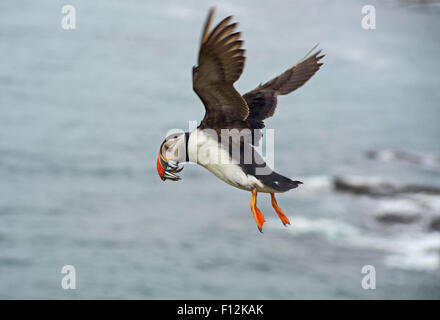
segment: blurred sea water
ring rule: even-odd
[[[0,2],[0,299],[179,299],[280,299],[333,298],[341,299],[418,298],[440,298],[440,194],[433,192],[397,192],[376,197],[364,190],[377,190],[391,184],[397,191],[412,185],[440,188],[440,61],[440,4],[436,1],[370,1],[376,8],[376,30],[361,29],[363,1],[216,1],[94,1],[74,0],[67,2],[76,8],[77,29],[67,31],[60,28],[62,1],[5,1]],[[267,220],[263,234],[259,234],[249,208],[250,194],[230,187],[202,168],[188,163],[182,173],[183,182],[161,182],[154,167],[159,146],[169,129],[188,129],[188,121],[201,120],[205,109],[192,90],[191,68],[196,62],[201,27],[210,6],[217,5],[216,21],[231,13],[239,23],[247,51],[246,68],[236,87],[242,94],[290,67],[317,43],[326,55],[322,69],[303,87],[279,100],[276,115],[266,121],[266,127],[275,129],[275,170],[306,184],[277,198],[292,224],[283,228],[265,195],[258,196],[259,206]],[[73,264],[77,274],[77,290],[61,289],[61,267]],[[362,290],[362,266],[376,267],[376,290]],[[345,191],[335,184],[336,176],[349,185]]]

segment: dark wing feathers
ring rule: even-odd
[[[235,122],[239,122],[245,120],[249,113],[249,109],[243,97],[237,92],[233,86],[234,82],[239,78],[243,71],[245,58],[244,54],[245,52],[241,47],[243,42],[239,39],[240,33],[234,31],[237,23],[230,23],[231,17],[224,18],[211,32],[210,28],[214,11],[212,8],[209,13],[203,30],[198,60],[198,66],[193,67],[193,88],[204,104],[206,111],[205,116],[201,123],[200,127],[221,128],[229,127]]]
[[[277,77],[259,86],[253,90],[247,93],[243,96],[249,106],[250,112],[248,118],[248,120],[255,129],[264,128],[263,120],[273,115],[275,111],[277,103],[277,96],[287,94],[295,90],[305,84],[319,69],[322,64],[319,62],[325,55],[320,55],[321,51],[319,51],[310,56],[308,54],[294,66],[288,69],[283,73]],[[311,51],[312,51],[317,47],[315,46]]]
[[[216,129],[227,128],[244,128],[259,129],[264,128],[263,120],[274,115],[277,103],[277,96],[288,94],[305,84],[319,69],[322,63],[318,62],[325,56],[319,51],[311,55],[309,54],[315,50],[316,46],[302,59],[294,66],[288,69],[284,73],[247,93],[242,97],[236,90],[233,85],[241,75],[244,67],[245,57],[245,51],[242,47],[243,43],[240,39],[241,34],[235,31],[237,23],[231,23],[232,17],[226,17],[211,30],[212,19],[215,10],[211,9],[204,25],[198,59],[198,66],[193,67],[193,88],[205,106],[206,113],[199,127]]]

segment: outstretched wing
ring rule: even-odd
[[[248,117],[248,121],[254,129],[264,128],[263,120],[270,117],[274,114],[277,104],[277,96],[287,94],[295,90],[305,84],[319,69],[323,63],[318,62],[325,56],[320,54],[321,50],[311,55],[310,54],[317,47],[315,46],[308,54],[295,65],[277,77],[254,89],[243,96],[249,107],[250,112]]]
[[[249,109],[246,102],[243,98],[235,89],[233,85],[235,81],[239,78],[243,70],[245,58],[244,51],[241,47],[243,42],[239,40],[240,36],[240,32],[234,32],[237,23],[230,23],[231,16],[224,19],[211,31],[210,27],[214,11],[212,8],[209,12],[203,31],[199,53],[198,62],[198,66],[193,67],[193,88],[205,106],[206,112],[200,127],[218,128],[227,127],[237,121],[241,121],[247,118],[249,114]]]

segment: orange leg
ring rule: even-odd
[[[264,217],[261,212],[257,207],[256,205],[257,199],[257,190],[253,188],[252,193],[251,206],[251,210],[253,214],[255,220],[257,224],[257,226],[260,232],[262,232],[262,228],[265,221]]]
[[[274,193],[271,193],[271,197],[272,203],[273,208],[274,208],[283,224],[286,225],[290,225],[290,221],[289,220],[282,211],[278,205],[275,197]]]

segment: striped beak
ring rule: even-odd
[[[164,181],[168,179],[175,181],[181,180],[181,176],[180,178],[176,173],[177,173],[183,170],[183,167],[179,168],[177,163],[175,161],[171,160],[167,160],[159,153],[157,160],[157,170],[160,178]]]

